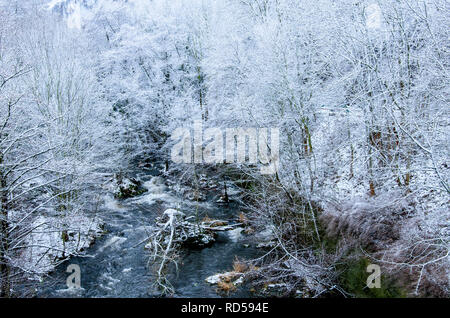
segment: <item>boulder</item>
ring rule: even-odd
[[[189,200],[194,201],[205,201],[206,199],[206,195],[203,193],[199,191],[189,191],[191,192],[186,192],[188,193],[184,196]]]
[[[193,249],[200,249],[211,246],[215,242],[217,235],[212,231],[203,228],[201,225],[190,222],[184,213],[178,210],[172,209],[167,209],[162,216],[157,219],[157,225],[162,231],[163,235],[169,235],[170,231],[169,222],[174,228],[174,235],[173,240],[182,247]]]
[[[238,285],[243,283],[243,275],[244,274],[233,271],[229,271],[231,272],[220,273],[210,276],[205,279],[206,282],[212,285],[215,285],[222,281],[229,282],[233,283],[234,285]]]
[[[117,188],[113,196],[117,199],[125,199],[135,197],[140,195],[148,191],[147,189],[143,187],[141,181],[137,180],[133,178],[119,177],[117,177]]]
[[[195,249],[200,249],[205,248],[210,246],[214,243],[216,239],[216,235],[212,232],[206,231],[191,223],[187,226],[185,225],[188,230],[187,235],[183,241],[183,246],[188,248]]]

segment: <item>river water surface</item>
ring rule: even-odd
[[[160,295],[153,289],[154,277],[147,265],[149,254],[141,243],[146,239],[156,217],[168,208],[177,208],[189,215],[200,215],[234,222],[239,210],[237,204],[221,205],[215,203],[218,192],[207,192],[207,201],[200,203],[183,200],[175,192],[166,186],[166,180],[160,176],[157,169],[134,172],[136,177],[143,181],[148,192],[138,197],[120,201],[113,199],[112,195],[105,197],[105,203],[101,210],[101,217],[105,224],[106,233],[101,237],[81,256],[74,257],[57,267],[55,271],[48,276],[38,288],[38,297],[154,297]],[[224,295],[217,292],[215,287],[205,282],[205,277],[230,270],[234,259],[250,259],[258,256],[259,251],[253,247],[245,247],[245,237],[237,230],[230,232],[220,232],[216,242],[209,248],[185,251],[181,257],[178,273],[174,272],[169,276],[176,291],[174,297],[219,297]],[[67,274],[66,269],[69,264],[79,264],[81,272],[81,289],[68,289],[66,285]],[[251,297],[247,287],[244,285],[228,297]]]

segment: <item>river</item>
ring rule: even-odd
[[[133,175],[142,181],[148,192],[138,197],[120,201],[114,200],[111,194],[105,197],[105,202],[101,209],[101,217],[105,224],[105,233],[81,256],[73,257],[60,265],[38,286],[37,297],[154,297],[161,296],[153,289],[154,277],[147,265],[149,254],[140,243],[147,238],[156,217],[167,208],[177,208],[189,215],[194,215],[198,212],[201,218],[208,214],[209,218],[227,220],[233,223],[239,213],[239,206],[235,203],[220,205],[216,202],[220,190],[206,192],[206,201],[199,203],[183,199],[173,190],[166,186],[166,180],[160,175],[159,168],[135,171]],[[217,292],[216,287],[205,282],[205,277],[230,270],[234,259],[252,259],[261,253],[253,245],[247,246],[246,238],[237,231],[220,233],[216,241],[211,247],[198,250],[189,250],[182,253],[178,272],[172,271],[169,277],[176,291],[173,297],[219,297],[225,295]],[[68,289],[66,285],[67,274],[66,269],[69,264],[79,264],[81,272],[81,289]],[[244,283],[237,291],[226,296],[230,297],[252,297],[248,287]]]

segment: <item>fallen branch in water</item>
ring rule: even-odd
[[[166,277],[168,266],[173,263],[178,268],[177,259],[179,254],[179,250],[183,247],[194,249],[198,249],[210,246],[215,242],[216,235],[215,231],[223,231],[233,229],[236,225],[227,225],[225,221],[219,221],[203,222],[200,224],[190,223],[183,212],[173,209],[167,209],[157,221],[155,229],[148,239],[149,241],[145,247],[153,252],[152,253],[148,263],[149,267],[154,265],[156,276],[156,286],[164,294],[174,294],[174,289]]]
[[[177,217],[185,214],[176,210],[170,209],[164,212],[163,217],[167,217],[168,219],[164,224],[158,223],[159,228],[153,237],[152,241],[147,244],[146,247],[154,251],[149,261],[148,265],[159,263],[156,270],[157,279],[155,283],[162,292],[164,294],[174,294],[174,289],[166,277],[166,271],[168,264],[173,263],[177,268],[176,256],[177,256],[175,244],[179,243],[174,238],[176,232],[175,230]]]

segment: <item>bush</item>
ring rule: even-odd
[[[356,260],[351,260],[344,264],[342,269],[342,273],[340,276],[340,284],[344,290],[350,293],[355,297],[362,298],[399,298],[406,297],[406,293],[397,286],[395,286],[392,280],[381,273],[381,288],[369,288],[366,283],[367,277],[371,274],[366,272],[367,267],[370,263],[368,259],[364,258],[360,258]]]

